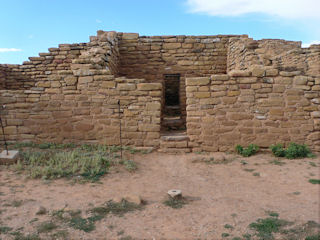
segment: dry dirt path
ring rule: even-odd
[[[146,202],[143,210],[127,213],[122,217],[110,215],[95,223],[96,229],[88,233],[68,227],[66,229],[69,235],[66,239],[195,239],[222,239],[221,233],[229,233],[230,237],[241,236],[249,231],[247,226],[259,218],[266,218],[268,211],[278,212],[281,218],[301,224],[311,220],[319,222],[319,185],[307,182],[311,178],[320,179],[319,173],[320,159],[319,155],[316,159],[280,160],[285,164],[277,165],[270,162],[277,159],[269,154],[261,154],[248,158],[224,154],[230,163],[212,164],[201,161],[202,158],[221,157],[222,153],[206,155],[201,154],[169,155],[157,153],[132,156],[138,165],[138,170],[132,174],[123,170],[112,172],[101,179],[101,183],[72,184],[67,180],[58,180],[47,182],[40,180],[28,180],[22,175],[18,175],[0,166],[0,200],[1,207],[0,226],[7,226],[20,231],[26,235],[36,232],[37,226],[42,222],[50,220],[50,214],[35,215],[41,205],[50,212],[64,208],[74,210],[80,209],[84,213],[93,206],[98,206],[111,199],[128,195],[140,195]],[[167,191],[174,188],[180,189],[189,202],[180,209],[173,209],[163,204]],[[40,234],[41,239],[53,239],[52,235],[57,229],[49,233]],[[0,234],[1,239],[15,239],[11,234]],[[235,229],[225,229],[224,224],[232,225]]]

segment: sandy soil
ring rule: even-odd
[[[27,179],[22,175],[18,175],[10,171],[5,166],[0,166],[0,204],[1,208],[0,225],[8,226],[25,234],[34,233],[41,222],[50,220],[50,214],[35,215],[41,205],[51,212],[62,208],[79,209],[85,212],[93,206],[98,206],[111,199],[128,195],[139,195],[146,203],[143,210],[128,213],[122,217],[110,215],[96,223],[96,230],[89,233],[67,227],[69,234],[68,239],[119,239],[129,235],[134,239],[222,239],[221,233],[229,233],[231,238],[248,232],[248,225],[258,219],[267,217],[267,211],[279,212],[280,218],[302,224],[310,220],[320,222],[319,215],[319,185],[307,182],[311,178],[320,179],[320,158],[319,153],[316,159],[280,160],[286,164],[280,166],[269,162],[277,159],[269,154],[260,154],[247,158],[229,154],[223,154],[230,162],[226,164],[208,164],[200,159],[213,156],[217,159],[221,157],[221,153],[206,155],[198,154],[171,155],[156,153],[144,155],[133,155],[134,160],[138,163],[138,170],[132,174],[124,170],[112,172],[101,179],[101,183],[72,184],[67,180],[57,180],[49,182]],[[181,189],[189,203],[180,209],[173,209],[163,204],[168,189]],[[6,205],[19,200],[23,201],[21,206],[14,207]],[[15,239],[9,234],[0,234],[1,239]],[[223,228],[225,224],[233,225],[234,229]],[[48,234],[39,235],[44,239],[51,239]],[[317,166],[311,166],[309,162],[314,162]],[[35,217],[39,220],[30,223]]]

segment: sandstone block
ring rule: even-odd
[[[160,83],[139,83],[141,84],[137,84],[138,91],[139,90],[144,91],[157,90],[161,90],[162,88],[162,84]]]
[[[94,125],[93,124],[89,122],[83,121],[84,122],[80,122],[75,125],[75,129],[80,131],[84,131],[84,132],[92,130],[94,127]]]
[[[15,126],[6,126],[8,127],[4,127],[4,134],[6,135],[10,135],[17,134],[17,127]]]
[[[233,113],[230,115],[230,119],[233,120],[243,120],[252,119],[253,117],[252,115],[244,113]]]
[[[116,84],[114,81],[110,81],[106,82],[101,82],[103,83],[99,86],[102,88],[115,88]]]
[[[210,80],[208,77],[197,77],[195,78],[187,78],[186,81],[186,85],[189,86],[200,86],[209,84]]]
[[[267,77],[271,76],[272,77],[273,76],[277,76],[279,73],[278,69],[267,69],[266,72],[265,76],[266,75]]]
[[[233,70],[228,73],[231,77],[247,77],[251,76],[251,72],[247,70]]]
[[[270,109],[269,114],[272,115],[279,116],[283,116],[284,113],[282,109]]]
[[[175,49],[181,48],[181,43],[164,43],[163,45],[163,49],[168,49],[166,50]]]
[[[239,78],[239,83],[242,84],[256,83],[257,81],[257,77],[248,77],[246,78]]]
[[[91,76],[87,76],[85,77],[79,77],[78,83],[81,84],[86,84],[92,82],[93,82],[93,77]]]
[[[195,92],[194,95],[195,98],[209,98],[211,94],[209,93],[211,92]]]
[[[227,94],[227,96],[231,97],[240,95],[240,91],[228,91]]]
[[[226,104],[233,104],[237,101],[237,97],[223,97],[222,100],[223,103]]]
[[[313,132],[315,133],[311,133],[307,138],[310,140],[315,141],[320,140],[320,132]]]
[[[320,91],[320,85],[316,85],[312,87],[312,91]]]
[[[315,111],[311,113],[311,116],[314,118],[320,118],[320,111]]]
[[[117,85],[117,89],[121,91],[122,90],[127,91],[131,90],[135,90],[136,89],[136,85],[135,84],[127,83],[120,83]]]
[[[64,80],[66,83],[66,85],[71,86],[71,85],[75,85],[77,81],[77,78],[73,76],[68,76],[64,78]]]
[[[122,38],[124,40],[129,40],[138,39],[139,35],[138,33],[123,33]]]
[[[295,76],[293,80],[294,84],[299,85],[306,85],[308,80],[308,77],[306,76]]]
[[[147,103],[146,106],[146,110],[151,111],[149,110],[154,111],[160,110],[161,106],[162,105],[158,102],[153,102],[155,103]]]
[[[160,125],[152,124],[143,124],[139,125],[139,131],[146,132],[156,132],[160,131]]]
[[[58,81],[51,81],[51,87],[53,88],[57,88],[61,87],[61,83]]]
[[[265,75],[265,69],[262,67],[254,67],[252,70],[252,76],[257,77],[264,77]]]
[[[230,75],[225,74],[221,75],[223,74],[219,75],[211,75],[211,80],[214,81],[228,81],[230,77],[228,76]]]

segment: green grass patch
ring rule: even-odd
[[[47,222],[44,222],[40,224],[37,228],[37,229],[39,233],[45,233],[50,232],[55,229],[59,227],[54,223],[50,221]]]
[[[4,226],[0,226],[0,234],[6,234],[12,230],[12,228],[10,227]]]
[[[308,236],[304,239],[307,240],[319,240],[320,238],[320,233],[310,236]]]
[[[309,162],[310,166],[315,167],[317,167],[317,164],[314,162]]]
[[[225,238],[230,236],[230,234],[228,233],[223,233],[222,232],[221,237]]]
[[[270,161],[269,163],[280,166],[282,166],[286,164],[285,162],[277,160],[277,159]]]
[[[282,145],[282,144],[271,145],[270,148],[273,154],[277,157],[285,157],[289,159],[293,159],[309,157],[313,157],[315,156],[308,147],[307,145],[303,144],[304,145],[294,143],[290,143],[288,147],[285,149]]]
[[[86,180],[95,181],[99,180],[100,177],[107,173],[112,161],[112,157],[104,152],[95,152],[91,153],[78,150],[71,151],[55,151],[33,152],[29,151],[21,153],[22,160],[17,161],[19,162],[11,167],[17,171],[25,171],[32,178],[55,179],[65,177],[70,178],[79,176]]]
[[[320,179],[309,179],[309,182],[313,184],[320,184]]]
[[[290,222],[273,217],[269,217],[269,218],[262,219],[258,219],[257,221],[250,224],[249,227],[251,229],[256,231],[256,235],[262,240],[270,240],[274,239],[273,234],[274,233],[278,233],[284,227],[290,224]]]
[[[178,199],[179,198],[175,199],[170,197],[168,199],[163,202],[163,204],[174,209],[178,209],[182,208],[185,204],[187,204],[186,200],[182,199],[184,198]]]
[[[234,229],[234,227],[233,226],[229,224],[225,224],[224,227],[224,228],[229,229]]]
[[[76,210],[72,211],[73,210],[65,211],[64,209],[60,209],[52,212],[52,217],[67,224],[69,226],[75,229],[81,230],[85,232],[90,232],[95,230],[95,222],[99,221],[105,217],[109,214],[117,215],[118,216],[122,216],[126,213],[137,210],[141,210],[142,206],[129,202],[125,200],[120,201],[122,202],[116,203],[118,202],[109,201],[101,206],[93,208],[88,210],[90,216],[86,218],[82,218],[80,210]]]
[[[15,234],[15,236],[14,240],[41,240],[41,238],[36,234],[29,234],[25,236],[25,235],[19,232],[15,232],[14,236]]]
[[[132,160],[127,160],[123,161],[123,163],[124,167],[125,165],[126,170],[130,171],[128,172],[133,172],[137,170],[138,168],[137,164]]]
[[[250,144],[247,148],[244,148],[244,147],[240,145],[236,145],[235,149],[237,153],[243,156],[243,157],[247,157],[251,156],[255,154],[259,151],[259,147],[258,146],[254,144]]]

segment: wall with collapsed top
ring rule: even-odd
[[[308,144],[315,150],[320,151],[320,46],[315,45],[305,49],[301,48],[299,42],[290,42],[282,40],[263,40],[255,41],[244,36],[168,36],[140,37],[136,34],[98,31],[97,36],[90,37],[90,42],[77,44],[62,44],[57,48],[50,48],[48,53],[40,53],[38,57],[32,57],[21,65],[0,65],[0,103],[6,105],[5,110],[1,112],[4,119],[6,137],[12,141],[63,142],[98,142],[113,145],[119,142],[118,100],[121,101],[121,120],[123,131],[124,144],[139,146],[159,146],[162,104],[163,100],[163,74],[180,73],[182,78],[180,85],[185,106],[187,118],[188,147],[194,150],[221,151],[232,150],[235,144],[244,144],[255,143],[264,148],[278,142],[287,143],[291,141]]]
[[[221,151],[232,150],[236,144],[248,145],[253,142],[261,147],[266,147],[276,143],[282,143],[287,144],[293,142],[309,145],[313,150],[320,151],[320,45],[315,45],[305,49],[301,48],[299,42],[289,42],[282,40],[266,40],[256,41],[249,39],[239,39],[235,38],[230,40],[228,59],[228,73],[209,77],[197,78],[188,78],[186,82],[187,98],[187,132],[190,139],[189,145],[195,151],[205,150],[210,151]]]
[[[2,114],[5,125],[5,132],[7,139],[14,141],[61,142],[97,142],[111,145],[119,143],[119,127],[118,100],[120,100],[121,107],[122,135],[124,144],[139,146],[158,146],[160,133],[160,105],[162,93],[162,85],[155,83],[147,83],[142,79],[129,79],[122,77],[116,77],[118,56],[118,42],[116,33],[99,31],[97,36],[91,37],[90,42],[81,44],[62,44],[57,48],[50,48],[48,53],[41,53],[39,57],[32,57],[29,62],[25,62],[16,69],[23,69],[33,81],[33,85],[26,89],[14,90],[8,89],[0,90],[1,95],[0,100],[6,107]]]

